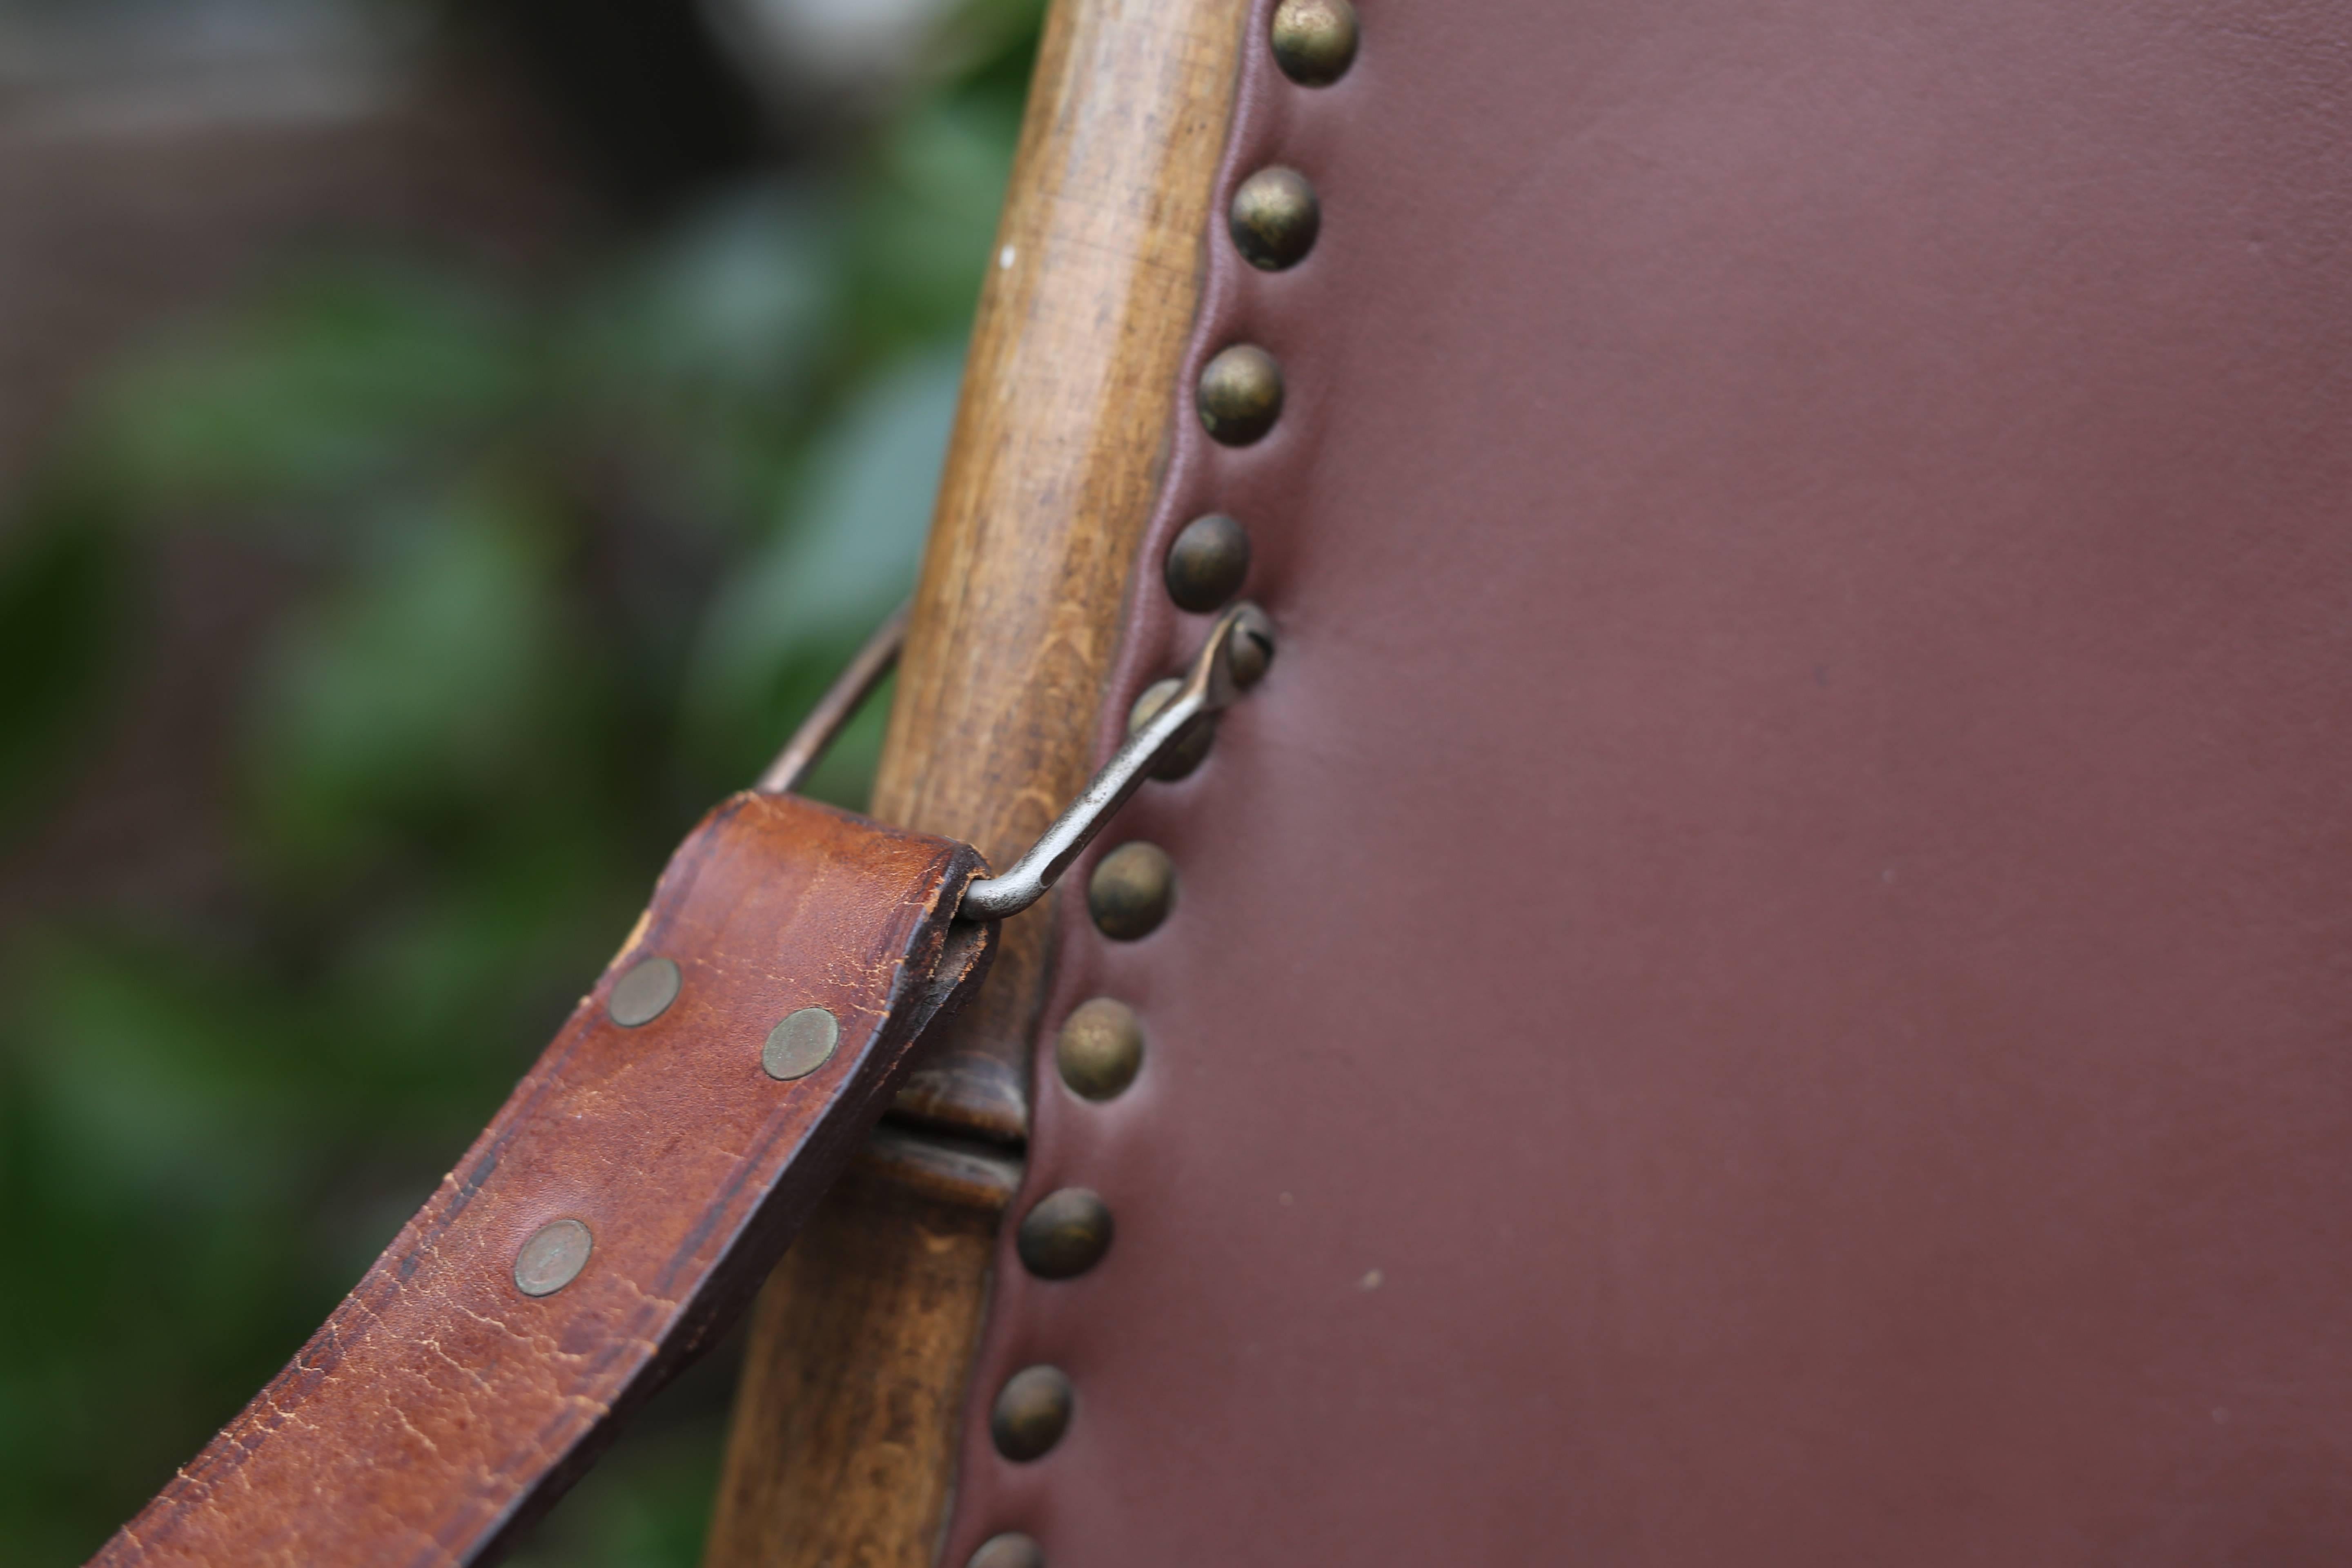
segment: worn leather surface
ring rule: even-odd
[[[887,1100],[898,1069],[919,1030],[978,981],[994,929],[949,923],[978,858],[963,845],[890,828],[793,797],[741,795],[720,805],[677,851],[631,941],[478,1141],[295,1361],[95,1560],[107,1567],[436,1565],[483,1561],[547,1505],[593,1457],[621,1418],[715,1335],[759,1282]],[[595,1243],[583,1272],[552,1296],[523,1296],[511,1272],[523,1241],[559,1217],[585,1222]],[[779,1020],[808,1005],[828,1008],[841,1023],[834,1057],[809,1078],[782,1083],[761,1071],[762,1044]],[[641,1027],[621,1028],[605,1012],[613,981],[652,956],[670,956],[684,973],[677,1001]]]
[[[1032,1533],[1055,1568],[1199,1564],[2343,1564],[2352,1553],[2352,11],[2289,0],[1691,0],[1364,1],[1361,58],[1338,86],[1300,89],[1267,68],[1259,9],[1226,184],[1276,160],[1316,181],[1322,237],[1295,272],[1255,274],[1212,234],[1216,279],[1190,363],[1244,339],[1281,357],[1288,402],[1260,446],[1214,447],[1168,389],[1178,445],[1101,731],[1199,638],[1150,575],[1171,531],[1209,509],[1245,521],[1282,651],[1189,781],[1150,786],[1101,847],[1149,837],[1179,867],[1175,911],[1142,942],[1107,942],[1067,900],[1025,1195],[1091,1187],[1117,1215],[1109,1257],[1075,1280],[1029,1279],[1007,1246],[972,1400],[950,1564],[1000,1530]],[[1123,1098],[1089,1105],[1055,1084],[1050,1030],[1092,994],[1133,1004],[1150,1034],[1143,1075]],[[1001,1380],[1033,1362],[1066,1368],[1077,1392],[1067,1436],[1032,1465],[997,1458],[985,1423]]]

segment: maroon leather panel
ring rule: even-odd
[[[1193,357],[1254,340],[1282,359],[1289,400],[1274,434],[1239,451],[1208,444],[1186,414],[1148,563],[1182,520],[1214,508],[1246,523],[1282,652],[1192,779],[1150,787],[1103,845],[1150,838],[1180,868],[1175,912],[1143,942],[1107,942],[1068,900],[1054,1023],[1092,994],[1132,1003],[1150,1034],[1136,1087],[1099,1106],[1063,1091],[1045,1054],[1027,1194],[1092,1187],[1117,1215],[1110,1255],[1077,1279],[1032,1279],[1007,1249],[979,1375],[950,1563],[996,1531],[1027,1531],[1056,1568],[1219,1563],[2337,1564],[2352,1559],[2352,12],[2242,0],[1364,1],[1361,58],[1329,89],[1294,88],[1266,64],[1260,8],[1226,187],[1266,161],[1303,169],[1322,195],[1322,237],[1295,272],[1252,273],[1213,236],[1216,278]],[[1026,1466],[994,1456],[986,1406],[1010,1371],[1044,1361],[1071,1374],[1076,1414],[1056,1449]],[[1103,732],[1201,634],[1142,577]]]

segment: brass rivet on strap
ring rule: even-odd
[[[1213,513],[1188,521],[1171,544],[1164,565],[1164,582],[1171,601],[1181,610],[1206,614],[1219,609],[1240,593],[1248,574],[1252,551],[1248,531],[1232,517]]]
[[[1298,171],[1276,164],[1258,171],[1241,183],[1229,205],[1229,233],[1239,253],[1254,267],[1268,272],[1288,268],[1306,257],[1314,245],[1319,226],[1319,205],[1312,184]]]
[[[977,1550],[969,1561],[969,1568],[1045,1568],[1045,1559],[1041,1547],[1031,1536],[1017,1532],[1007,1532],[992,1537]]]
[[[1016,1237],[1016,1251],[1026,1269],[1045,1279],[1067,1279],[1087,1272],[1101,1261],[1112,1244],[1114,1230],[1112,1212],[1098,1194],[1085,1188],[1064,1188],[1048,1194],[1033,1206],[1022,1221]]]
[[[1039,1365],[1023,1369],[1008,1380],[993,1404],[990,1428],[995,1447],[1004,1458],[1016,1461],[1031,1461],[1048,1452],[1066,1432],[1074,1406],[1074,1390],[1068,1378],[1056,1367]]]
[[[517,1253],[512,1272],[517,1288],[527,1296],[537,1298],[553,1294],[575,1279],[584,1268],[593,1250],[593,1237],[587,1226],[578,1219],[566,1218],[553,1221],[532,1235]]]
[[[1062,1079],[1072,1091],[1090,1100],[1101,1101],[1115,1098],[1131,1085],[1140,1069],[1145,1041],[1140,1021],[1129,1006],[1110,997],[1097,997],[1074,1009],[1056,1036],[1055,1062]]]
[[[1201,374],[1196,398],[1199,415],[1206,430],[1217,442],[1231,446],[1249,445],[1264,437],[1275,425],[1283,405],[1284,385],[1280,368],[1272,355],[1255,345],[1241,344],[1225,348],[1211,359]]]
[[[1087,890],[1088,910],[1098,930],[1116,941],[1134,941],[1149,934],[1161,924],[1171,908],[1175,892],[1175,873],[1170,858],[1158,847],[1143,841],[1131,841],[1104,856],[1095,868]]]
[[[811,1006],[795,1011],[774,1026],[766,1040],[761,1058],[762,1069],[772,1078],[788,1081],[801,1079],[817,1070],[830,1059],[838,1045],[839,1025],[834,1015],[821,1007]]]
[[[640,962],[616,981],[608,995],[608,1016],[619,1026],[635,1027],[651,1021],[668,1008],[679,994],[682,982],[679,966],[668,957],[652,957]]]
[[[1193,772],[1206,757],[1215,738],[1216,716],[1205,714],[1191,724],[1154,767],[1150,776],[1162,781],[1181,780]],[[1140,692],[1129,711],[1129,731],[1131,734],[1140,730],[1182,689],[1181,678],[1170,677],[1152,683]]]
[[[1270,23],[1269,39],[1278,66],[1290,79],[1306,86],[1324,86],[1335,81],[1346,73],[1356,57],[1359,40],[1359,22],[1350,0],[1281,0]]]

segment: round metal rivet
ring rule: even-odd
[[[550,1223],[532,1235],[519,1250],[512,1268],[516,1287],[528,1297],[543,1297],[558,1291],[576,1279],[584,1268],[593,1250],[593,1237],[588,1227],[577,1219],[565,1218]]]
[[[1057,1368],[1041,1365],[1024,1369],[1009,1379],[1000,1393],[992,1410],[991,1431],[995,1447],[1004,1458],[1017,1461],[1031,1461],[1048,1452],[1066,1432],[1074,1406],[1074,1390],[1068,1378]]]
[[[1132,1009],[1118,1000],[1105,997],[1091,999],[1072,1012],[1056,1036],[1055,1062],[1062,1079],[1072,1091],[1090,1100],[1108,1100],[1129,1088],[1140,1070],[1145,1043],[1141,1024]]]
[[[1276,9],[1269,29],[1270,43],[1278,66],[1290,79],[1306,86],[1325,86],[1340,79],[1353,63],[1360,41],[1357,13],[1349,0],[1282,0]]]
[[[1163,781],[1175,781],[1190,775],[1207,756],[1215,737],[1216,715],[1209,714],[1198,718],[1180,732],[1179,738],[1152,770],[1151,776]],[[1139,693],[1129,713],[1129,730],[1131,734],[1148,723],[1182,687],[1181,678],[1167,678],[1151,684]]]
[[[1275,649],[1269,628],[1261,618],[1255,625],[1244,620],[1237,620],[1229,633],[1229,668],[1236,686],[1244,689],[1252,688],[1262,679],[1270,667]]]
[[[1245,529],[1232,517],[1213,513],[1192,520],[1175,536],[1164,563],[1164,581],[1171,598],[1181,609],[1196,613],[1214,612],[1236,595],[1244,584],[1251,561],[1251,540]]]
[[[1006,1532],[992,1538],[979,1548],[969,1561],[969,1568],[1045,1568],[1045,1560],[1041,1547],[1031,1536],[1016,1532]]]
[[[838,1044],[839,1026],[834,1015],[821,1007],[811,1006],[795,1011],[773,1027],[766,1040],[761,1058],[762,1068],[771,1078],[787,1081],[801,1079],[817,1070],[831,1058]]]
[[[683,977],[677,963],[666,957],[652,957],[636,963],[614,984],[608,996],[608,1015],[615,1025],[631,1028],[649,1022],[667,1010],[679,994]]]
[[[1047,1279],[1066,1279],[1081,1275],[1097,1265],[1112,1245],[1114,1231],[1112,1213],[1098,1194],[1084,1188],[1064,1188],[1040,1200],[1022,1220],[1016,1237],[1016,1252],[1030,1273]]]
[[[1133,840],[1105,855],[1095,868],[1087,889],[1088,910],[1099,931],[1114,940],[1133,941],[1149,934],[1163,921],[1172,906],[1176,882],[1171,860],[1158,846]]]
[[[1211,359],[1202,373],[1195,398],[1203,426],[1215,440],[1229,446],[1249,445],[1265,436],[1275,425],[1283,405],[1284,385],[1279,366],[1272,355],[1255,345],[1243,344],[1227,347]]]
[[[1239,253],[1254,267],[1268,272],[1288,268],[1305,258],[1313,247],[1319,228],[1319,205],[1312,184],[1297,170],[1277,165],[1259,170],[1240,184],[1229,205],[1229,233]]]

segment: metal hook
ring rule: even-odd
[[[1234,605],[1216,622],[1179,690],[1147,722],[1130,735],[1079,796],[1023,856],[1001,876],[976,880],[969,886],[958,912],[958,919],[999,920],[1025,910],[1044,896],[1190,726],[1225,708],[1263,676],[1275,647],[1271,621],[1258,606],[1245,602]]]

